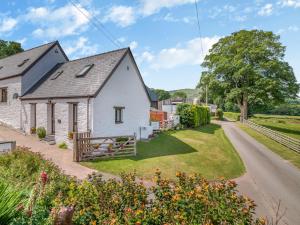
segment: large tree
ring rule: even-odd
[[[288,63],[284,61],[285,48],[279,41],[280,37],[272,33],[259,30],[241,30],[221,39],[211,48],[202,65],[206,69],[200,82],[199,86],[208,85],[210,92],[214,92],[215,97],[223,98],[226,102],[231,101],[235,103],[239,106],[241,113],[241,119],[247,119],[248,113],[248,106],[254,104],[267,103],[277,104],[282,102],[288,97],[294,98],[297,94],[299,90],[299,86],[296,79],[292,68]]]
[[[20,43],[12,41],[8,41],[0,40],[0,59],[4,58],[11,55],[24,51]]]
[[[155,92],[158,97],[159,101],[165,100],[170,98],[171,96],[169,92],[161,89],[153,89],[154,93]]]

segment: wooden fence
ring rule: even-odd
[[[263,126],[257,124],[253,122],[248,120],[244,120],[245,125],[246,124],[253,129],[276,141],[277,142],[287,147],[292,150],[297,151],[295,152],[300,153],[300,140],[298,140],[294,138],[292,138],[281,133],[270,129]]]
[[[81,161],[85,161],[104,158],[118,157],[127,156],[136,156],[136,135],[130,136],[104,137],[91,137],[89,132],[85,132],[83,133],[74,133],[73,138],[73,161],[79,162]]]

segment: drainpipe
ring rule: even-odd
[[[90,96],[88,96],[87,103],[87,131],[91,130],[90,129],[89,122],[89,116],[90,118],[89,113],[90,109],[89,111],[90,101]]]

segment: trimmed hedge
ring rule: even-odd
[[[188,127],[194,127],[194,128],[202,126],[210,123],[210,111],[208,107],[201,106],[197,105],[187,104],[189,103],[182,103],[184,104],[179,104],[177,107],[177,113],[180,117],[180,123],[185,126]]]

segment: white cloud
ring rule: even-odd
[[[167,69],[174,68],[179,66],[188,65],[195,65],[199,64],[200,65],[203,61],[204,57],[215,42],[216,43],[219,39],[219,37],[215,36],[212,37],[197,38],[190,40],[185,43],[180,43],[175,47],[166,49],[162,49],[157,55],[151,55],[148,61],[150,61],[150,67],[156,69],[163,69],[161,68]],[[203,46],[203,54],[201,54],[202,50]],[[147,59],[146,55],[143,57]]]
[[[4,17],[1,21],[0,19],[0,30],[1,34],[3,32],[9,32],[13,30],[16,26],[18,22],[16,19],[9,17],[5,18]]]
[[[136,49],[138,47],[138,43],[136,41],[132,41],[129,45],[131,49],[132,50]]]
[[[290,31],[296,32],[299,31],[299,27],[295,25],[291,26],[289,26],[288,29]]]
[[[104,21],[110,21],[115,23],[122,27],[125,27],[135,23],[135,17],[134,8],[129,6],[112,6],[108,12],[108,13],[104,19]]]
[[[139,59],[141,63],[144,62],[152,62],[153,58],[154,60],[154,55],[148,51],[144,51],[138,59]]]
[[[283,7],[288,7],[299,8],[300,6],[300,0],[281,0],[277,3]]]
[[[27,40],[27,38],[25,37],[23,38],[15,41],[21,44],[22,45],[24,45]]]
[[[269,3],[265,5],[259,10],[258,15],[263,16],[270,16],[272,14],[273,10],[273,5]]]
[[[290,25],[292,26],[288,26],[286,29],[282,29],[284,28],[278,30],[276,33],[276,34],[281,35],[279,34],[284,34],[288,32],[298,32],[300,29],[299,27],[295,25]]]
[[[67,55],[71,55],[71,58],[76,58],[83,57],[95,54],[98,52],[99,48],[99,46],[95,44],[90,44],[88,38],[82,36],[77,39],[77,40],[67,43],[65,48],[64,48]]]
[[[86,29],[89,22],[90,21],[71,4],[66,5],[59,8],[51,9],[44,7],[30,8],[28,12],[25,16],[25,19],[31,22],[40,26],[40,27],[33,31],[33,35],[37,37],[44,38],[56,38],[76,34],[80,33]],[[89,17],[91,17],[88,11],[87,11],[80,5],[76,5],[83,13]]]
[[[140,10],[143,15],[148,16],[158,12],[159,11],[163,8],[170,8],[176,6],[182,5],[190,3],[194,3],[194,0],[140,0],[141,8]]]
[[[161,19],[160,18],[156,20],[162,20],[169,22],[183,22],[188,24],[193,22],[193,18],[190,17],[176,18],[170,13],[168,13]]]

